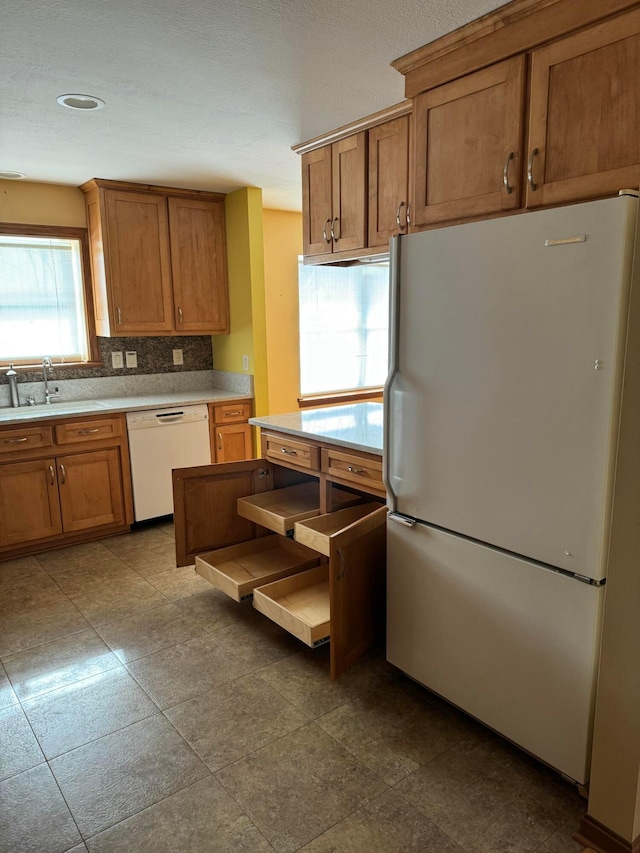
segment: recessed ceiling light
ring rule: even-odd
[[[13,180],[20,180],[25,178],[26,176],[25,174],[17,171],[7,170],[0,170],[0,179]]]
[[[104,101],[96,97],[83,94],[67,94],[57,97],[57,103],[70,109],[79,110],[95,110],[102,109],[105,105]]]

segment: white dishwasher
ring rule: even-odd
[[[208,406],[204,404],[126,413],[129,443],[134,505],[134,517],[136,522],[173,513],[172,469],[209,464],[211,460],[208,415]]]

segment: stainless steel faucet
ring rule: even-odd
[[[50,357],[45,356],[43,359],[43,369],[44,389],[45,403],[50,404],[52,399],[59,397],[59,393],[49,391],[48,382],[48,374],[53,373],[53,368],[52,361]]]

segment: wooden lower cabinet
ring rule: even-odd
[[[15,556],[126,530],[133,519],[128,453],[123,415],[113,417],[59,420],[51,425],[0,428],[0,448],[14,447],[13,452],[0,454],[0,560]]]
[[[253,455],[252,429],[248,423],[251,412],[251,404],[248,400],[218,405],[209,403],[209,422],[211,449],[211,459],[217,463],[225,463],[250,459]]]
[[[384,622],[386,508],[378,497],[332,485],[320,471],[314,475],[270,462],[268,458],[243,462],[173,470],[177,565],[195,564],[196,572],[238,602],[252,600],[255,608],[312,647],[330,641],[330,678],[339,677],[372,645]],[[334,512],[320,513],[323,502],[337,508]],[[323,500],[324,489],[332,496]]]

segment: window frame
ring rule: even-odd
[[[83,299],[85,313],[88,349],[87,361],[63,362],[54,361],[55,370],[61,369],[85,367],[98,367],[104,365],[100,355],[96,332],[88,232],[86,228],[67,226],[8,223],[0,222],[0,235],[8,235],[30,237],[45,237],[57,239],[72,239],[79,240]],[[27,372],[41,368],[41,362],[23,359],[7,360],[0,358],[0,367],[4,368],[13,363],[18,372]]]

